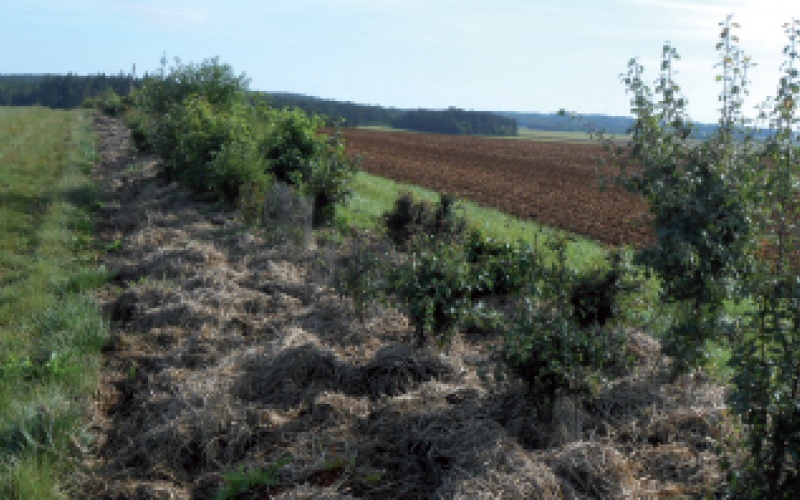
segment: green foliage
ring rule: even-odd
[[[521,300],[507,324],[502,352],[502,358],[505,369],[524,380],[528,387],[532,398],[538,402],[541,409],[546,412],[560,394],[588,395],[594,390],[594,382],[604,379],[608,370],[624,365],[625,359],[624,337],[595,323],[589,328],[580,328],[571,301],[571,293],[579,279],[576,271],[567,264],[566,256],[567,240],[553,242],[553,249],[558,257],[554,263],[540,268],[538,278],[526,296]]]
[[[315,226],[327,225],[333,222],[335,218],[335,208],[345,202],[352,194],[351,184],[358,167],[358,162],[346,156],[344,143],[340,135],[337,133],[326,137],[320,135],[325,141],[325,145],[319,150],[312,164],[312,175],[305,185],[305,190],[314,202],[314,210],[312,219]]]
[[[456,201],[452,195],[442,194],[435,207],[424,201],[416,201],[411,193],[403,193],[395,202],[393,209],[383,215],[384,222],[388,236],[398,247],[405,248],[419,238],[426,238],[460,240],[466,230],[466,222],[456,211]]]
[[[179,181],[195,191],[228,202],[235,201],[242,185],[250,182],[266,187],[268,182],[266,162],[260,153],[258,125],[251,109],[243,103],[232,104],[228,109],[217,107],[202,95],[191,95],[162,119],[158,128],[160,132],[153,140],[156,150],[164,160],[163,171],[167,178]]]
[[[629,190],[643,196],[648,201],[657,238],[656,244],[640,253],[637,260],[656,272],[663,284],[662,297],[666,303],[677,304],[680,314],[665,343],[665,351],[673,356],[675,370],[684,371],[702,363],[706,341],[721,335],[716,318],[720,315],[725,300],[741,296],[740,281],[752,264],[753,210],[748,166],[756,154],[748,142],[741,142],[734,132],[745,81],[744,72],[735,71],[729,66],[739,59],[745,67],[750,62],[731,44],[724,45],[723,64],[729,84],[723,94],[723,117],[716,133],[701,141],[693,137],[695,128],[684,111],[686,102],[673,78],[673,62],[679,58],[677,51],[668,44],[663,47],[661,68],[654,93],[642,80],[642,67],[633,59],[623,80],[632,98],[632,112],[636,118],[626,160],[621,155],[624,150],[610,142],[606,143],[621,171],[616,180]]]
[[[388,126],[393,118],[403,113],[401,110],[373,105],[365,105],[319,98],[296,94],[286,93],[270,93],[266,98],[272,107],[279,108],[291,107],[300,109],[310,115],[317,115],[325,117],[327,125],[331,126],[341,124],[348,127],[369,126]]]
[[[146,79],[143,87],[137,98],[140,106],[149,114],[155,117],[159,117],[171,112],[173,108],[181,106],[184,100],[192,96],[201,96],[211,105],[218,108],[225,109],[242,102],[249,83],[244,75],[236,75],[232,67],[220,62],[218,58],[208,59],[199,64],[184,64],[176,58],[173,66],[168,68],[166,57],[161,60],[162,65],[157,75]]]
[[[141,108],[130,108],[123,116],[126,124],[130,130],[132,142],[136,150],[142,153],[148,153],[153,152],[154,146],[150,141],[151,136],[148,130],[149,122],[145,113]]]
[[[238,469],[229,472],[223,475],[225,485],[219,489],[214,498],[217,500],[240,499],[245,498],[262,498],[262,496],[268,494],[270,488],[278,484],[278,475],[281,469],[292,461],[292,457],[288,456],[280,459],[275,463],[264,469],[253,469],[247,470],[240,466]]]
[[[640,285],[633,274],[630,263],[625,260],[625,255],[619,251],[614,251],[609,255],[610,265],[608,269],[595,269],[579,275],[571,286],[569,299],[576,321],[581,328],[587,328],[591,326],[604,327],[608,321],[618,316],[617,305],[618,296],[623,293],[628,293],[639,289]]]
[[[341,125],[349,127],[368,126],[380,126],[450,134],[474,134],[508,136],[517,136],[517,124],[515,119],[498,113],[489,112],[469,111],[453,108],[445,110],[412,110],[408,111],[371,105],[363,105],[350,102],[344,102],[288,93],[275,93],[265,96],[269,103],[276,108],[291,107],[301,109],[307,113],[324,117],[328,126]]]
[[[800,98],[800,75],[796,68],[800,58],[800,21],[795,20],[784,27],[789,42],[784,50],[785,60],[772,110],[767,117],[771,119],[773,131],[765,146],[765,161],[757,171],[756,185],[761,209],[757,216],[763,236],[764,249],[747,283],[749,293],[755,303],[754,309],[740,324],[736,335],[731,362],[735,374],[730,399],[731,406],[741,417],[747,429],[745,444],[747,452],[731,476],[731,491],[739,498],[797,498],[800,494],[800,263],[798,257],[800,250],[800,206],[797,201],[800,194],[800,147],[796,133],[799,123],[797,103]]]
[[[350,186],[356,167],[346,156],[343,143],[338,133],[328,136],[318,132],[323,125],[322,118],[315,116],[310,116],[298,110],[286,109],[282,110],[271,110],[268,114],[269,127],[264,140],[264,151],[271,172],[277,180],[297,187],[314,201],[313,221],[315,226],[326,225],[334,219],[336,205],[345,201],[350,194]]]
[[[133,126],[134,140],[140,150],[152,147],[164,160],[164,172],[167,178],[180,181],[198,193],[230,203],[236,202],[243,191],[249,199],[244,204],[252,208],[256,193],[265,189],[273,178],[293,186],[314,201],[314,221],[318,226],[333,221],[336,205],[344,201],[350,193],[349,187],[356,167],[346,156],[343,143],[338,135],[329,136],[318,133],[323,124],[320,118],[306,115],[300,111],[271,109],[262,102],[252,102],[247,95],[247,79],[243,76],[236,76],[231,67],[211,58],[199,65],[184,65],[179,62],[167,70],[165,60],[159,76],[148,79],[137,97],[140,112],[129,115],[129,123]]]
[[[390,272],[388,288],[391,295],[404,309],[415,329],[419,346],[424,344],[429,335],[434,336],[440,345],[448,341],[470,309],[474,285],[472,272],[465,259],[463,248],[431,239],[418,239],[418,247],[413,250],[405,264],[393,267]]]
[[[82,107],[89,108],[94,108],[99,110],[105,115],[113,117],[121,116],[126,108],[126,104],[123,99],[113,88],[109,87],[101,94],[93,98],[88,98],[82,103]]]
[[[82,106],[94,107],[94,99],[110,91],[121,96],[127,96],[132,89],[141,85],[141,81],[120,72],[116,75],[99,74],[82,76],[73,74],[59,75],[52,74],[40,75],[0,75],[0,105],[7,106],[41,106],[58,109],[73,109]]]
[[[517,120],[489,112],[467,111],[452,107],[445,110],[428,110],[422,109],[407,111],[392,119],[391,123],[392,127],[396,128],[427,132],[450,134],[473,134],[507,136],[517,136]]]
[[[262,187],[268,184],[267,170],[260,141],[261,127],[256,110],[246,102],[247,81],[244,76],[236,76],[231,67],[214,58],[197,65],[185,65],[176,59],[174,66],[168,69],[164,59],[158,76],[147,79],[142,90],[135,96],[140,110],[129,118],[129,123],[134,125],[134,140],[140,150],[150,145],[164,160],[163,171],[167,178],[181,182],[197,192],[225,202],[235,202],[241,186],[254,183]]]
[[[473,230],[469,232],[464,244],[467,262],[472,266],[476,284],[473,294],[473,298],[478,298],[489,295],[505,295],[523,292],[530,284],[537,271],[543,264],[541,258],[532,246],[521,241],[516,243],[503,242],[484,236],[481,232]]]
[[[388,252],[382,250],[379,243],[356,239],[350,246],[350,251],[346,259],[341,266],[337,266],[334,277],[334,286],[336,290],[352,299],[356,318],[363,323],[371,304],[383,300],[387,292],[388,264]]]

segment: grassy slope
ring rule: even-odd
[[[403,192],[411,192],[416,198],[433,202],[438,201],[438,193],[418,186],[397,182],[360,171],[355,179],[353,196],[349,199],[346,205],[338,210],[341,224],[353,227],[375,229],[382,214],[390,210],[398,196]],[[480,229],[487,236],[504,241],[514,241],[521,240],[532,244],[543,243],[556,234],[556,230],[537,225],[533,222],[522,220],[494,209],[484,207],[469,201],[461,201],[460,205],[470,226]],[[606,252],[598,242],[576,236],[569,249],[569,259],[577,268],[584,268],[600,261]]]
[[[104,282],[106,274],[95,266],[91,238],[92,223],[88,207],[92,202],[93,192],[88,175],[94,152],[93,140],[88,131],[88,120],[85,114],[37,108],[0,108],[0,498],[58,498],[67,496],[58,477],[68,472],[70,440],[80,438],[80,422],[85,409],[85,398],[93,391],[99,351],[104,342],[107,331],[99,311],[85,295],[86,291]]]

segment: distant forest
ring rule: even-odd
[[[265,96],[274,107],[297,107],[308,112],[326,116],[330,124],[339,124],[352,127],[363,126],[383,126],[425,132],[448,134],[462,134],[512,136],[517,135],[517,121],[513,118],[490,112],[469,111],[451,107],[444,110],[429,110],[425,109],[407,110],[370,105],[357,104],[288,93],[272,93]]]
[[[132,81],[130,76],[121,73],[117,75],[109,75],[101,74],[86,76],[82,76],[70,74],[64,75],[0,75],[0,105],[7,106],[30,106],[37,105],[59,109],[69,109],[79,107],[87,97],[95,97],[110,88],[120,95],[129,95],[132,85],[137,86],[141,85],[141,80]]]

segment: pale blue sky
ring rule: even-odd
[[[793,16],[800,18],[800,0],[571,0],[551,1],[525,0],[0,0],[0,73],[88,73],[129,71],[135,62],[138,73],[157,69],[162,53],[193,63],[215,56],[251,77],[251,89],[285,91],[387,106],[554,112],[562,107],[584,113],[627,115],[630,103],[618,78],[630,57],[639,56],[654,79],[662,43],[671,40],[682,54],[678,79],[689,98],[691,115],[698,121],[716,121],[715,49],[719,22],[730,12],[742,26],[742,45],[759,65],[752,73],[754,102],[774,92],[784,41],[781,26]]]

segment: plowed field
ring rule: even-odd
[[[643,200],[618,188],[598,189],[596,169],[603,150],[595,145],[498,139],[350,129],[343,132],[348,152],[363,156],[362,168],[369,173],[453,194],[522,218],[533,219],[544,225],[563,229],[610,244],[643,244],[652,240],[652,233],[642,221],[648,209]]]

